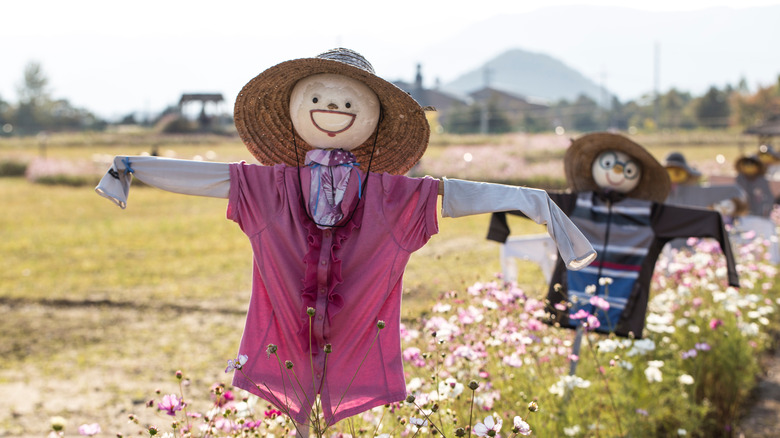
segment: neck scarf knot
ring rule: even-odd
[[[340,149],[327,150],[321,149],[314,149],[307,152],[305,164],[311,169],[311,179],[310,198],[308,207],[312,217],[320,228],[332,226],[340,221],[345,216],[341,208],[342,200],[347,187],[352,169],[358,166],[355,156],[350,152]],[[358,197],[362,196],[359,190]],[[359,180],[361,174],[357,173]]]

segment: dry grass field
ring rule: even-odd
[[[0,256],[3,261],[0,285],[0,436],[45,436],[51,416],[65,417],[70,434],[82,423],[100,423],[106,435],[137,433],[138,427],[127,422],[128,413],[151,415],[143,406],[156,390],[173,391],[172,374],[181,368],[191,378],[191,391],[206,394],[213,383],[228,380],[223,372],[226,360],[235,356],[249,296],[252,257],[247,239],[236,225],[225,219],[225,200],[181,196],[138,185],[132,188],[128,208],[124,211],[94,193],[93,185],[77,186],[34,184],[21,177],[0,178]],[[415,320],[444,292],[494,278],[499,269],[497,244],[484,240],[489,217],[482,215],[468,218],[440,220],[441,233],[411,259],[405,278],[404,319]],[[417,173],[488,181],[492,176],[490,160],[506,174],[521,173],[524,181],[549,181],[562,178],[561,158],[568,142],[564,136],[516,134],[498,137],[435,137]],[[75,134],[49,137],[44,152],[36,139],[0,139],[0,159],[31,162],[44,156],[49,160],[82,164],[99,175],[105,171],[105,156],[146,153],[155,145],[165,155],[189,159],[200,155],[217,161],[254,160],[235,137],[198,138],[108,134]],[[706,174],[733,174],[733,162],[742,151],[753,152],[755,139],[732,133],[699,133],[638,135],[634,138],[661,160],[670,151],[681,151]],[[521,285],[541,295],[545,287],[537,267],[521,264]],[[514,234],[538,233],[544,228],[519,220],[512,224]]]

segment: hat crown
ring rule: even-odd
[[[316,56],[315,58],[332,60],[344,63],[360,69],[375,75],[375,72],[373,67],[368,60],[355,51],[345,48],[335,48],[322,53]]]
[[[675,166],[685,168],[689,168],[687,161],[683,154],[679,152],[672,152],[667,155],[665,162],[665,167]]]

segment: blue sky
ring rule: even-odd
[[[412,80],[416,63],[423,62],[426,77],[448,81],[481,63],[488,52],[455,57],[444,62],[425,64],[424,54],[474,27],[480,22],[503,15],[520,14],[560,5],[590,5],[617,6],[647,11],[692,11],[719,6],[742,8],[780,4],[780,0],[642,1],[481,0],[463,8],[450,1],[397,0],[392,2],[298,0],[293,2],[140,0],[125,2],[78,0],[29,0],[4,2],[0,35],[4,45],[0,71],[0,98],[15,102],[24,67],[30,61],[40,62],[50,81],[52,95],[112,119],[134,111],[154,113],[175,102],[183,92],[222,92],[226,97],[225,111],[230,111],[234,97],[242,85],[262,70],[286,59],[312,56],[334,46],[352,47],[367,56],[380,75],[390,80]],[[573,66],[596,81],[606,75],[622,99],[632,99],[648,88],[647,79],[621,84],[617,70],[612,74],[603,61],[593,57],[593,65],[572,55]],[[671,75],[696,74],[662,70],[661,89],[684,80]],[[758,72],[752,80],[771,81],[780,73],[780,62],[774,71]],[[736,82],[733,72],[721,81]],[[536,50],[547,50],[537,43]]]

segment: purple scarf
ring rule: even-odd
[[[312,217],[320,228],[326,228],[335,224],[343,218],[344,214],[341,209],[342,200],[348,184],[352,168],[357,166],[355,157],[352,153],[339,149],[328,150],[320,149],[314,149],[307,152],[306,157],[306,165],[311,168],[311,182],[309,208]]]

